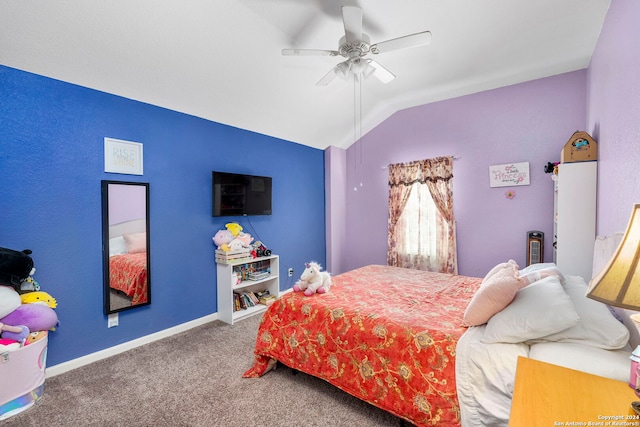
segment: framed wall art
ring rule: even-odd
[[[104,138],[104,172],[113,173],[137,175],[143,175],[143,143],[120,140],[111,138]]]
[[[489,171],[490,187],[496,187],[517,186],[530,185],[529,162],[522,162],[520,163],[512,163],[489,166]]]

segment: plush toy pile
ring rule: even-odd
[[[226,252],[230,252],[250,248],[253,238],[250,234],[242,232],[243,228],[237,223],[227,223],[224,230],[219,230],[212,238],[218,249]]]
[[[300,279],[294,284],[293,289],[295,292],[304,291],[305,296],[310,296],[315,293],[319,293],[321,294],[329,292],[332,283],[330,274],[325,271],[321,271],[321,265],[312,261],[305,264],[305,269],[301,275]]]
[[[271,255],[271,251],[260,241],[254,241],[254,238],[248,233],[243,232],[243,227],[237,223],[227,223],[224,230],[218,230],[212,239],[216,246],[218,251],[225,253],[246,253],[247,257],[251,256],[253,258]]]
[[[13,351],[30,344],[46,336],[49,330],[54,330],[58,323],[58,317],[54,310],[57,305],[56,300],[47,293],[40,290],[40,285],[33,278],[35,271],[29,250],[17,251],[0,247],[0,353],[4,351]]]

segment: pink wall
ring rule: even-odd
[[[640,38],[637,24],[640,20],[640,3],[635,0],[613,0],[599,39],[587,74],[588,88],[587,128],[599,144],[597,234],[603,235],[625,230],[633,204],[640,202]]]
[[[526,254],[525,237],[528,230],[545,231],[545,260],[551,260],[553,198],[551,178],[542,170],[547,162],[559,161],[560,151],[573,132],[584,128],[586,113],[586,71],[584,70],[412,108],[396,113],[347,150],[346,167],[346,242],[343,250],[345,259],[344,268],[334,274],[371,263],[386,264],[388,203],[387,164],[448,155],[459,157],[454,164],[454,209],[457,222],[459,274],[483,277],[491,267],[510,258],[524,266]],[[511,200],[504,198],[506,188],[489,188],[488,166],[512,162],[530,162],[531,185],[515,187],[516,197]],[[339,248],[328,245],[328,255]]]

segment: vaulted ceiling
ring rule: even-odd
[[[354,140],[356,126],[365,133],[401,109],[584,68],[587,68],[611,0],[344,0],[339,2],[327,0],[66,0],[3,0],[0,4],[0,64],[305,145],[323,149],[329,146],[348,147]],[[341,5],[360,6],[363,11],[363,31],[375,43],[427,30],[432,33],[432,44],[377,54],[375,60],[397,76],[385,85],[372,76],[361,83],[361,110],[354,115],[355,83],[335,78],[327,87],[315,84],[344,57],[326,56],[281,56],[282,48],[338,49],[338,41],[344,34]]]

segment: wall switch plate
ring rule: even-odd
[[[118,313],[108,314],[108,328],[110,328],[118,326],[119,322]]]
[[[288,271],[288,277],[292,277],[294,272],[293,268],[289,268]]]

